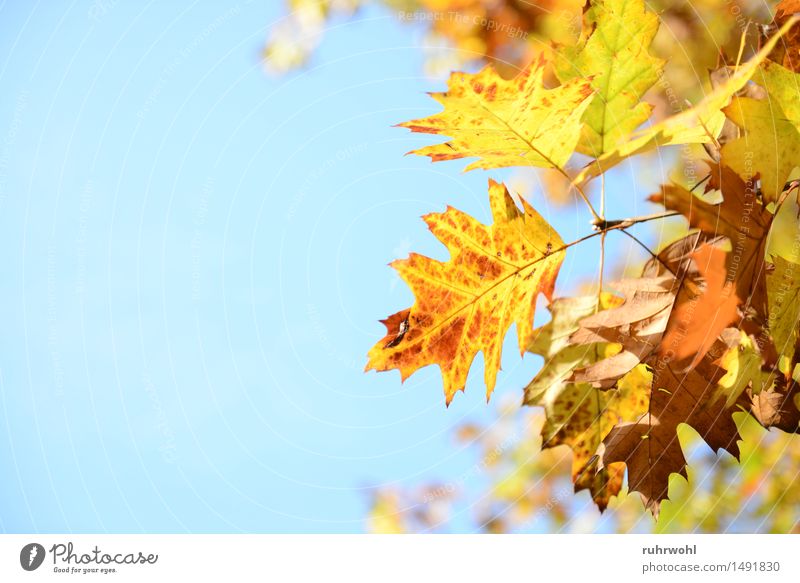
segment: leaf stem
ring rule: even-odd
[[[605,239],[608,231],[601,232],[600,249],[599,275],[598,280],[598,285],[596,313],[602,310],[602,300],[603,282],[605,258]]]

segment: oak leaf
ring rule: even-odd
[[[630,157],[652,149],[672,145],[713,142],[724,126],[725,117],[721,110],[729,103],[732,97],[747,84],[759,66],[763,63],[779,40],[795,23],[796,19],[790,19],[764,45],[751,59],[742,65],[724,82],[720,84],[711,91],[696,105],[647,128],[633,133],[629,140],[623,142],[588,164],[576,177],[574,181],[575,185],[582,185]]]
[[[580,323],[580,327],[569,339],[575,346],[604,342],[617,344],[622,348],[617,353],[575,370],[570,380],[589,383],[594,386],[607,389],[613,387],[619,379],[648,357],[656,348],[662,336],[675,299],[674,281],[673,277],[657,276],[608,283],[610,288],[624,295],[624,302],[619,306],[585,318]]]
[[[724,376],[725,371],[713,363],[727,347],[720,341],[695,368],[687,372],[674,370],[668,359],[652,358],[648,363],[654,372],[648,412],[635,422],[619,424],[610,431],[604,443],[603,464],[623,462],[627,465],[629,490],[639,492],[646,507],[657,517],[661,501],[668,497],[669,477],[673,472],[686,477],[686,460],[678,439],[678,425],[685,423],[697,431],[706,443],[716,451],[725,450],[738,458],[739,452],[738,445],[739,433],[731,416],[738,408],[728,406],[724,398],[719,397],[715,384]]]
[[[523,166],[562,168],[573,153],[581,131],[581,117],[588,106],[593,89],[588,79],[576,79],[552,89],[545,88],[543,80],[547,61],[541,58],[529,66],[515,79],[505,80],[489,65],[476,74],[456,72],[449,79],[447,92],[430,94],[446,108],[440,114],[399,124],[416,132],[448,135],[453,138],[448,142],[415,150],[411,153],[427,156],[436,161],[475,157],[479,159],[469,164],[465,169]]]
[[[556,72],[560,80],[565,83],[577,78],[590,78],[595,93],[583,116],[585,125],[576,151],[594,157],[609,151],[649,118],[654,106],[640,100],[646,91],[657,82],[664,62],[651,55],[648,50],[658,30],[659,20],[655,14],[646,10],[644,0],[597,0],[587,14],[587,24],[593,27],[592,33],[575,47],[566,46],[557,51]]]
[[[728,118],[743,130],[744,135],[724,146],[722,150],[722,160],[748,181],[758,175],[764,199],[769,202],[778,200],[786,182],[796,166],[800,165],[800,101],[797,96],[800,85],[800,75],[772,62],[766,62],[752,79],[767,90],[768,99],[760,100],[744,97],[736,97],[724,111]]]
[[[745,182],[731,168],[711,163],[708,183],[704,197],[700,197],[678,185],[662,185],[661,193],[650,197],[650,201],[659,203],[669,210],[674,210],[684,215],[690,226],[697,229],[708,238],[723,237],[727,238],[731,248],[725,260],[726,277],[734,285],[726,293],[726,297],[734,297],[728,293],[733,292],[743,302],[742,315],[750,321],[746,324],[761,329],[767,322],[767,297],[765,255],[768,237],[774,217],[758,200],[757,192],[753,180]],[[705,321],[701,311],[690,325],[697,328],[698,320],[707,324],[713,320],[709,312],[705,312]],[[686,357],[700,346],[696,344],[684,346],[682,356]],[[700,294],[693,294],[688,298],[692,301]],[[733,314],[729,312],[729,322],[733,322]],[[715,256],[720,257],[721,251],[716,251]],[[701,325],[702,333],[708,330]],[[710,343],[714,338],[708,337]]]
[[[418,369],[431,364],[438,364],[442,372],[446,402],[450,403],[457,391],[464,389],[468,371],[477,352],[483,351],[487,399],[493,390],[499,368],[503,340],[511,324],[516,324],[519,345],[522,353],[530,340],[537,296],[542,293],[549,301],[565,253],[563,241],[547,222],[522,199],[522,211],[518,208],[504,185],[489,180],[489,197],[494,221],[493,225],[483,225],[472,217],[451,207],[443,213],[430,214],[424,217],[431,231],[450,251],[449,261],[442,262],[416,254],[391,263],[414,292],[416,304],[383,320],[388,334],[369,351],[367,368],[380,371],[399,369],[403,381]]]
[[[609,284],[609,288],[621,290],[626,300],[619,306],[582,319],[579,330],[570,337],[572,343],[617,342],[622,346],[621,352],[575,372],[571,380],[591,383],[595,386],[618,390],[622,378],[636,367],[645,366],[653,373],[648,410],[637,420],[617,424],[606,436],[602,453],[603,467],[620,462],[627,464],[629,489],[640,493],[647,507],[657,516],[660,501],[667,497],[669,476],[673,473],[684,475],[686,461],[677,438],[677,426],[682,423],[690,424],[714,449],[724,448],[737,456],[737,431],[730,415],[737,409],[728,405],[717,386],[727,371],[717,364],[729,347],[723,339],[717,339],[695,366],[687,371],[674,354],[675,346],[664,355],[665,333],[675,305],[680,305],[704,289],[702,272],[694,255],[697,250],[720,241],[699,233],[695,233],[670,245],[645,266],[642,278]]]
[[[717,246],[703,243],[700,248],[690,254],[695,263],[700,276],[704,281],[701,291],[686,301],[677,302],[671,314],[661,345],[660,351],[662,355],[669,353],[677,360],[683,360],[690,356],[695,356],[688,367],[694,368],[706,354],[721,332],[738,319],[738,308],[740,301],[736,294],[733,283],[728,280],[726,262],[728,253]]]
[[[569,344],[569,338],[578,328],[579,320],[599,309],[603,310],[621,304],[621,299],[605,293],[600,295],[600,306],[597,296],[558,298],[549,305],[552,316],[551,321],[536,331],[528,350],[545,358],[544,366],[525,389],[524,404],[545,408],[546,419],[541,431],[543,449],[566,444],[572,451],[572,477],[576,492],[587,489],[601,511],[606,508],[611,497],[618,494],[623,483],[624,468],[621,463],[598,469],[598,449],[611,428],[621,421],[637,419],[647,409],[650,375],[646,370],[635,369],[620,380],[618,390],[602,391],[586,383],[574,383],[568,379],[575,368],[596,361],[614,351],[614,345],[599,343],[589,346],[578,346]]]

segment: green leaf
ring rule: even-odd
[[[597,0],[587,14],[587,24],[595,26],[591,35],[575,47],[564,47],[557,53],[556,72],[562,84],[577,78],[590,78],[595,94],[583,116],[585,124],[577,150],[581,153],[596,157],[610,150],[649,118],[653,106],[640,100],[646,91],[658,80],[664,61],[651,55],[648,50],[658,30],[659,22],[656,15],[646,10],[643,0]]]
[[[744,135],[725,145],[722,150],[722,160],[748,181],[757,174],[765,201],[776,201],[795,167],[800,165],[800,100],[797,95],[800,84],[800,76],[774,62],[766,62],[752,79],[767,90],[768,99],[761,100],[744,97],[737,97],[724,111],[728,118],[744,131]]]

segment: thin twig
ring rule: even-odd
[[[621,229],[621,232],[630,238],[642,247],[651,257],[659,262],[663,266],[672,274],[677,277],[677,275],[666,262],[659,257],[659,255],[652,251],[648,246],[635,236],[624,229]]]

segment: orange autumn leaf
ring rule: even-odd
[[[727,253],[716,246],[704,243],[691,254],[697,268],[705,283],[700,295],[678,304],[673,311],[661,344],[661,354],[671,354],[673,358],[680,360],[693,356],[691,369],[703,358],[722,331],[737,320],[740,300],[736,294],[733,283],[727,278],[726,259]]]
[[[516,324],[520,350],[524,350],[531,335],[536,300],[539,293],[551,299],[556,278],[565,254],[563,241],[551,226],[523,199],[521,211],[516,205],[504,185],[489,180],[489,196],[494,224],[485,225],[451,206],[443,213],[430,214],[424,217],[431,231],[450,251],[449,261],[441,262],[415,253],[392,264],[414,292],[416,302],[411,308],[398,312],[383,321],[388,333],[369,351],[367,368],[380,371],[399,369],[403,380],[425,365],[438,364],[442,372],[446,402],[450,404],[456,392],[463,389],[473,360],[480,350],[484,354],[487,398],[493,390],[500,365],[502,343],[510,324]]]

